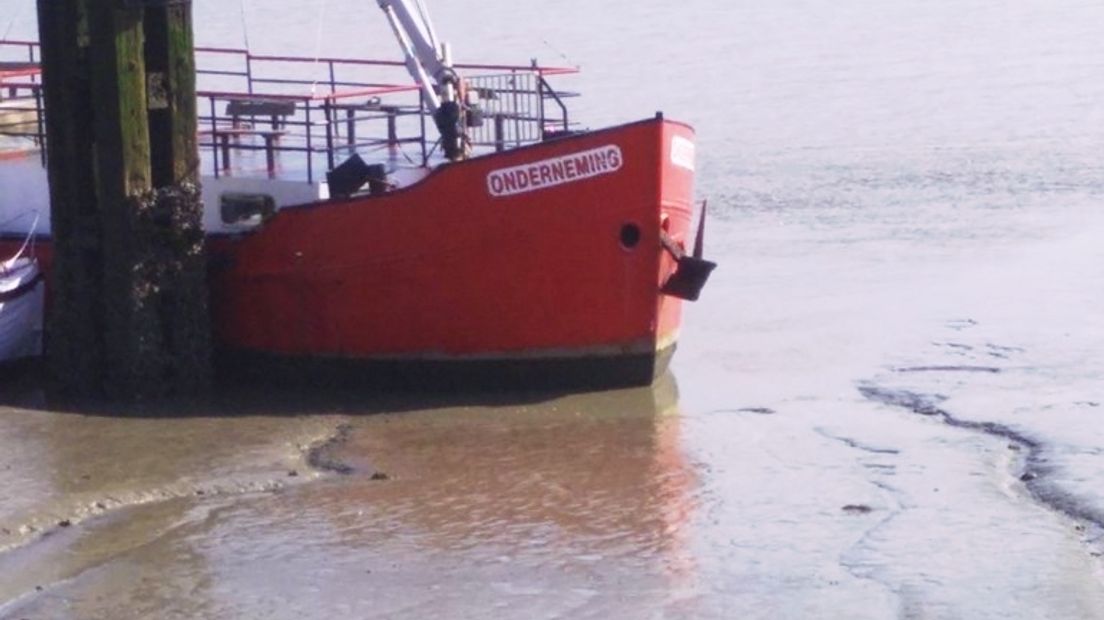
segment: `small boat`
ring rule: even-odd
[[[677,340],[683,300],[695,300],[714,265],[701,256],[702,207],[694,240],[695,137],[692,127],[659,115],[598,130],[582,129],[570,119],[566,101],[576,94],[553,87],[549,81],[578,72],[576,68],[453,63],[447,46],[437,41],[424,9],[400,0],[379,2],[402,47],[404,61],[258,55],[242,49],[197,48],[199,140],[214,340],[221,357],[237,368],[287,367],[287,362],[392,384],[448,380],[599,387],[648,384],[665,370]],[[0,220],[8,209],[49,209],[46,171],[32,156],[0,164]],[[36,103],[41,82],[24,64],[22,80],[4,86]],[[47,273],[51,263],[49,226],[43,226],[34,251]],[[0,252],[17,244],[27,230],[0,228]],[[17,52],[35,59],[34,42],[9,42]]]
[[[38,262],[31,251],[33,238],[30,234],[16,254],[0,262],[0,364],[40,355],[42,350],[44,292],[45,286]]]

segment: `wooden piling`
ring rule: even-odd
[[[73,394],[129,399],[201,392],[209,385],[210,352],[204,253],[197,173],[195,84],[189,0],[38,0],[46,110],[48,155],[55,255],[52,310],[48,347],[52,369],[62,391]]]
[[[164,348],[169,352],[175,391],[186,394],[205,391],[210,381],[210,333],[204,240],[200,194],[195,58],[191,1],[162,1],[146,5],[145,14],[147,84],[150,91],[148,98],[152,181],[158,193],[158,209],[167,216],[160,229],[163,239],[161,264],[166,270],[162,276],[161,318],[165,336]]]
[[[48,171],[50,186],[52,233],[55,242],[52,274],[49,354],[51,366],[66,392],[91,395],[99,390],[103,357],[101,307],[93,293],[101,288],[102,266],[98,214],[94,197],[96,184],[93,173],[92,103],[89,58],[88,20],[84,0],[38,0],[38,10],[42,64],[44,72],[44,108],[49,111],[45,124],[49,142]]]

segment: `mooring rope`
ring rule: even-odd
[[[0,261],[0,273],[5,273],[12,269],[16,262],[26,251],[30,247],[33,253],[35,245],[35,235],[40,216],[38,212],[34,211],[34,219],[27,235],[19,250],[8,260]],[[11,218],[3,223],[5,225],[25,216],[32,212],[28,211]]]
[[[245,4],[246,0],[239,0],[240,17],[244,46],[247,52],[251,50],[249,38],[246,9]]]
[[[26,3],[20,3],[17,8],[12,18],[9,22],[4,32],[3,36],[0,40],[7,40],[15,24],[21,16],[26,7]]]
[[[541,39],[542,43],[561,58],[570,66],[578,68],[580,66],[570,60],[567,55],[559,49],[554,46],[548,41],[545,39]]]
[[[328,3],[328,0],[322,0],[321,10],[318,15],[316,42],[315,45],[315,59],[313,71],[315,77],[311,87],[311,96],[315,95],[318,82],[318,68],[320,63],[323,32]]]
[[[34,247],[35,234],[40,218],[40,214],[36,211],[34,215],[34,219],[27,236],[15,257],[21,256],[26,251],[28,247]]]
[[[419,15],[430,39],[430,41],[438,53],[440,53],[439,46],[438,39],[431,20],[429,16],[428,9],[422,1],[423,0],[416,0],[416,8],[418,9]]]

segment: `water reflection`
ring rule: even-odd
[[[416,412],[357,418],[346,442],[330,455],[353,468],[354,474],[230,508],[209,535],[196,540],[218,576],[219,607],[241,613],[257,611],[242,603],[240,592],[258,589],[318,616],[333,613],[387,615],[395,613],[483,617],[488,609],[509,610],[511,615],[582,615],[655,609],[667,605],[692,583],[693,565],[684,536],[694,505],[697,482],[682,450],[675,383],[669,376],[653,388],[561,397],[533,404],[490,407],[445,407]]]
[[[697,481],[683,451],[675,381],[669,375],[653,387],[584,395],[466,399],[480,404],[427,404],[416,399],[381,415],[382,402],[368,402],[359,410],[349,398],[319,404],[331,428],[342,421],[350,426],[342,442],[331,445],[327,457],[352,467],[352,475],[332,475],[304,484],[292,483],[275,492],[200,495],[182,493],[138,507],[117,509],[3,559],[24,565],[53,565],[66,557],[80,566],[57,575],[68,580],[8,610],[50,617],[98,617],[111,610],[142,610],[155,603],[164,615],[216,617],[359,617],[395,615],[485,617],[489,609],[512,615],[618,615],[668,606],[693,584],[694,565],[684,536],[694,509]],[[243,416],[229,422],[208,417],[130,419],[62,414],[66,429],[78,420],[102,430],[127,427],[138,437],[160,436],[167,446],[145,451],[189,462],[189,478],[201,478],[206,472],[175,452],[166,437],[179,436],[182,454],[211,454],[210,467],[228,481],[243,471],[229,466],[225,446],[245,446],[248,458],[271,458],[273,453],[257,439],[253,449],[241,433],[277,433],[283,423],[320,416]],[[88,451],[51,441],[53,489],[75,491],[66,471]],[[120,579],[129,579],[134,588],[119,588]],[[35,577],[48,581],[55,568]],[[310,476],[301,470],[297,483]]]
[[[318,503],[336,508],[333,519],[338,532],[357,532],[361,523],[384,524],[415,531],[418,544],[445,549],[462,549],[489,541],[517,542],[531,545],[542,540],[558,554],[583,554],[596,551],[662,554],[677,549],[677,535],[690,512],[693,475],[681,452],[676,389],[672,378],[653,388],[570,396],[535,405],[436,411],[362,421],[340,452],[341,458],[361,472],[382,471],[392,480],[368,485],[360,479],[352,484],[319,488]],[[355,519],[349,508],[375,515],[377,519]]]

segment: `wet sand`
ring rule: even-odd
[[[135,417],[59,413],[39,408],[0,408],[0,442],[6,449],[0,476],[8,496],[0,514],[6,541],[0,564],[0,617],[300,617],[369,616],[451,609],[462,615],[518,604],[570,614],[574,605],[601,603],[615,610],[625,593],[603,594],[593,587],[609,564],[627,562],[619,578],[655,595],[686,578],[691,568],[680,534],[693,509],[697,475],[680,450],[676,386],[669,375],[653,387],[584,395],[468,395],[472,404],[436,405],[420,399],[355,395],[356,406],[340,397],[316,398],[236,395],[230,411],[158,411]],[[334,410],[328,415],[294,413],[304,411]]]

